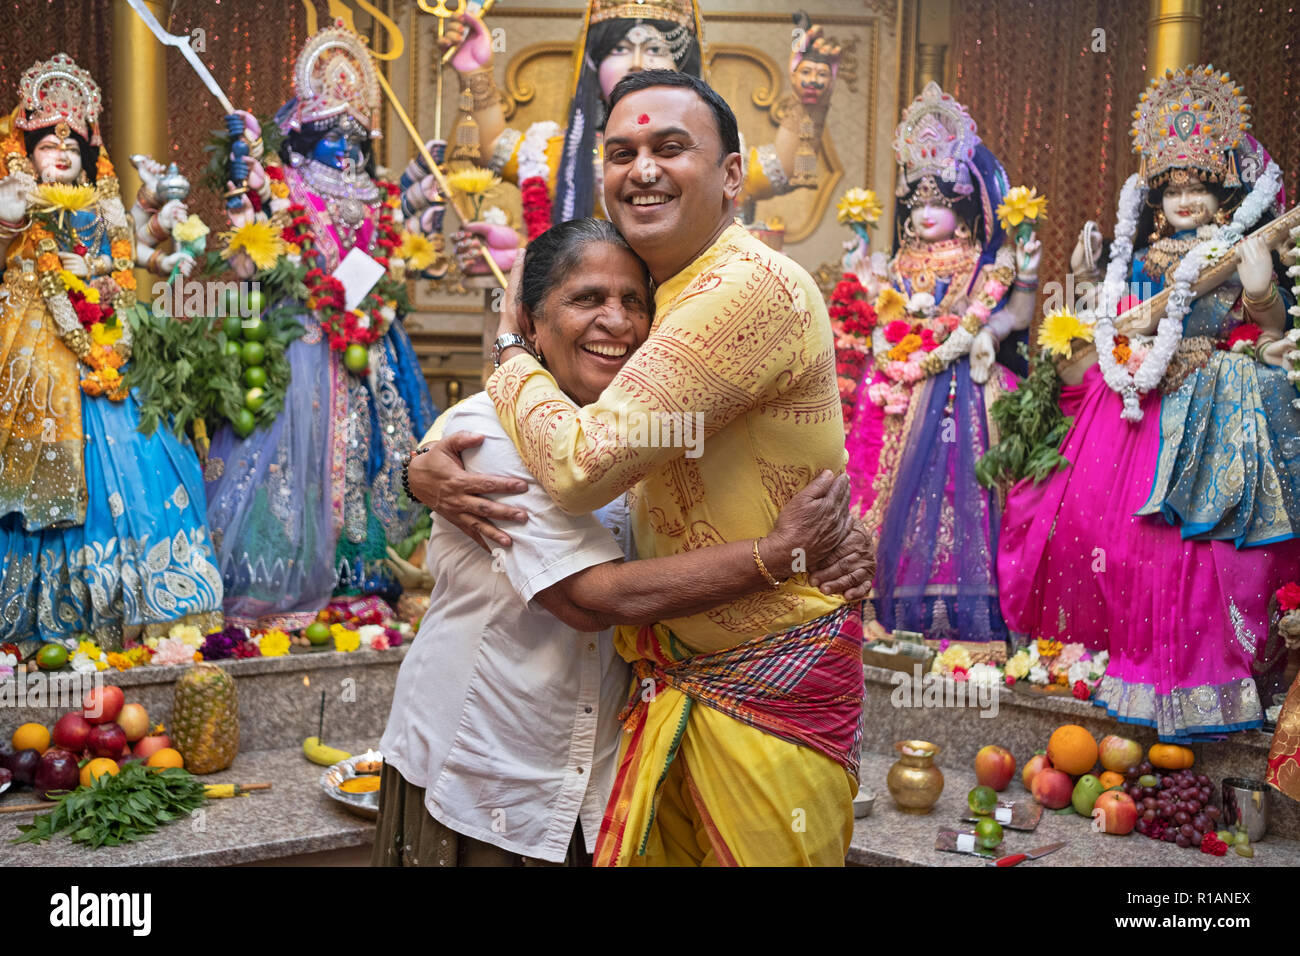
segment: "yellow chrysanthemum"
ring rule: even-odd
[[[872,189],[854,188],[847,191],[840,199],[837,205],[837,222],[844,224],[856,222],[870,224],[876,223],[882,214],[883,209]]]
[[[921,347],[923,341],[920,335],[909,333],[900,340],[888,353],[888,358],[893,361],[906,361],[911,354]]]
[[[878,294],[874,307],[879,323],[883,324],[901,318],[905,312],[907,300],[901,293],[891,287],[887,286]]]
[[[173,236],[177,241],[186,242],[193,242],[209,234],[209,228],[197,214],[191,214],[188,218],[176,225],[173,230]]]
[[[432,263],[436,255],[433,243],[421,233],[403,232],[401,243],[397,251],[397,256],[406,261],[408,267],[416,271],[422,271]]]
[[[287,198],[289,195],[289,188],[286,183],[278,181],[272,181],[270,185],[271,195],[276,198]]]
[[[74,653],[84,653],[91,658],[97,660],[102,652],[99,646],[92,641],[80,640],[77,649]]]
[[[330,628],[336,651],[349,652],[357,650],[360,645],[360,635],[358,631],[348,629],[339,624],[334,624]]]
[[[93,187],[86,185],[75,185],[56,183],[43,183],[36,188],[36,196],[42,205],[37,207],[37,212],[74,212],[88,208],[95,203],[96,192]]]
[[[482,195],[501,182],[500,178],[490,170],[477,167],[455,172],[446,177],[451,187],[459,192],[472,196]]]
[[[78,277],[69,271],[65,270],[59,270],[58,274],[67,291],[81,293],[87,302],[97,305],[100,300],[99,293],[94,287],[88,286]]]
[[[222,254],[223,258],[228,259],[242,251],[248,255],[258,270],[271,268],[285,251],[285,244],[280,234],[280,230],[272,223],[264,220],[252,222],[220,236],[228,243]]]
[[[1038,639],[1036,643],[1040,658],[1054,657],[1060,654],[1064,646],[1062,642],[1049,639]]]
[[[1044,217],[1047,200],[1046,196],[1038,196],[1035,189],[1023,186],[1019,186],[1010,190],[996,211],[999,220],[1004,229],[1009,230],[1024,221],[1035,222]]]
[[[91,327],[91,336],[95,344],[107,346],[113,346],[122,336],[122,329],[120,323],[111,325],[101,321]]]
[[[170,629],[168,636],[192,647],[200,647],[203,642],[203,634],[195,625],[177,624]]]
[[[1094,333],[1093,327],[1067,312],[1056,312],[1045,317],[1040,326],[1037,339],[1039,347],[1051,353],[1069,359],[1072,354],[1072,340],[1077,339],[1092,342]]]
[[[268,657],[283,656],[289,652],[290,644],[290,637],[280,629],[270,629],[261,638],[258,646],[262,657]]]

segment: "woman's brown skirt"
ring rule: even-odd
[[[371,860],[373,866],[591,866],[591,856],[585,852],[580,825],[576,829],[564,863],[555,863],[523,856],[460,834],[434,819],[425,807],[425,790],[406,781],[395,768],[386,763],[382,767],[379,812]]]

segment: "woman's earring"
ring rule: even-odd
[[[305,163],[306,159],[304,155],[292,150],[291,149],[289,156],[290,165],[295,168],[301,167]]]
[[[965,223],[959,222],[956,227],[954,233],[956,238],[964,242],[970,239],[971,235],[971,230]]]
[[[917,245],[917,236],[910,215],[903,219],[902,232],[904,241],[904,245],[913,246]]]
[[[1165,237],[1168,233],[1168,222],[1162,210],[1157,209],[1154,218],[1154,230],[1150,237],[1150,241],[1153,243]]]
[[[1221,207],[1216,212],[1213,219],[1216,224],[1222,226],[1227,224],[1230,220],[1230,216],[1227,210]]]

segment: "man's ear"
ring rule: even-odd
[[[740,194],[743,183],[743,161],[740,152],[727,154],[723,161],[724,171],[724,193],[729,200],[734,202]]]

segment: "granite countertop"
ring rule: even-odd
[[[110,866],[222,866],[281,858],[293,855],[372,844],[375,823],[354,815],[322,793],[318,782],[325,768],[307,761],[299,748],[241,752],[230,769],[199,778],[205,783],[273,783],[272,790],[235,798],[208,800],[201,819],[177,820],[131,844],[93,850],[71,842],[64,833],[43,844],[13,844],[8,841],[18,834],[15,824],[31,822],[34,813],[0,815],[0,867],[29,866],[83,866],[91,864]],[[30,789],[0,795],[0,806],[33,803],[37,799]],[[378,741],[352,741],[338,745],[357,754]]]
[[[970,855],[934,850],[935,837],[941,828],[970,829],[975,824],[960,822],[967,809],[967,794],[977,784],[972,770],[944,768],[945,787],[934,809],[927,815],[906,814],[896,808],[884,781],[897,755],[863,754],[860,776],[863,791],[876,794],[872,815],[857,820],[847,861],[854,866],[983,866],[985,861]],[[1125,836],[1093,833],[1089,821],[1075,814],[1061,815],[1047,809],[1034,832],[1005,830],[1003,846],[1009,854],[1028,851],[1054,842],[1067,841],[1066,846],[1036,861],[1025,861],[1019,866],[1161,866],[1213,867],[1238,866],[1300,866],[1300,843],[1269,835],[1255,844],[1255,858],[1242,858],[1230,849],[1224,857],[1213,857],[1198,850],[1155,841],[1135,833]],[[1033,800],[1016,778],[1000,796],[1012,800]]]

